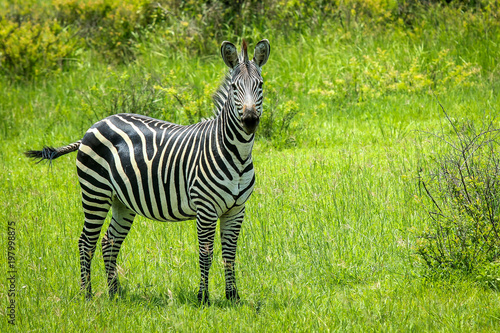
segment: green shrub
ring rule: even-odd
[[[496,290],[500,290],[500,261],[497,260],[492,262],[488,262],[481,266],[476,269],[476,273],[475,277],[478,282],[484,286]]]
[[[122,113],[135,113],[160,118],[164,112],[164,92],[156,88],[161,79],[157,76],[132,74],[124,73],[119,75],[111,71],[109,74],[109,81],[113,83],[109,86],[105,83],[100,86],[94,86],[87,91],[80,92],[82,99],[82,106],[84,113],[89,119],[88,123],[93,123],[113,114]]]
[[[275,148],[288,148],[296,145],[296,141],[298,126],[293,126],[293,121],[299,110],[298,104],[293,100],[289,100],[285,102],[281,103],[279,97],[275,97],[274,101],[266,104],[271,104],[264,111],[259,126],[259,137],[270,142]]]
[[[112,114],[123,113],[136,113],[180,124],[192,124],[213,116],[214,106],[212,100],[212,96],[217,87],[207,83],[202,90],[186,84],[179,83],[176,74],[172,70],[164,74],[149,73],[145,74],[137,73],[123,73],[119,75],[112,71],[109,74],[109,86],[105,83],[100,86],[94,86],[89,90],[80,93],[82,97],[82,107],[89,119],[89,123],[93,123]]]
[[[499,277],[498,262],[500,255],[500,144],[499,139],[500,129],[494,127],[492,123],[478,130],[472,122],[465,122],[460,125],[448,118],[453,130],[451,135],[438,137],[445,145],[443,152],[437,154],[431,162],[428,171],[419,173],[419,182],[423,193],[422,204],[429,217],[429,223],[425,231],[418,233],[418,241],[416,247],[417,258],[425,263],[432,272],[443,272],[451,269],[471,273],[475,272],[479,279],[484,282],[488,280],[496,284]]]
[[[397,69],[397,54],[378,48],[375,55],[364,55],[357,57],[352,57],[339,71],[337,79],[331,81],[325,80],[313,89],[309,90],[308,94],[315,97],[324,96],[337,100],[353,99],[360,101],[376,98],[385,95],[404,92],[415,93],[427,93],[431,87],[436,92],[441,92],[449,88],[473,86],[480,72],[480,68],[470,63],[457,64],[451,60],[448,49],[441,50],[435,58],[427,60],[417,53],[412,55],[406,68]]]
[[[135,45],[139,40],[140,35],[145,31],[154,27],[157,22],[165,21],[166,13],[159,4],[154,4],[150,1],[140,0],[123,1],[103,0],[83,1],[73,0],[57,0],[55,4],[55,17],[65,25],[75,27],[78,31],[78,35],[84,39],[89,46],[95,49],[111,61],[126,62],[135,59]]]
[[[52,72],[58,72],[62,70],[79,47],[79,40],[75,38],[70,28],[64,28],[55,20],[49,20],[39,23],[35,23],[30,21],[17,23],[7,19],[0,20],[0,68],[3,74],[14,79],[30,79],[34,77],[42,76]]]

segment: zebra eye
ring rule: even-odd
[[[263,83],[261,80],[258,85],[259,89],[262,89],[263,85]]]
[[[233,83],[231,84],[233,91],[236,91],[237,89],[237,87],[235,83]]]

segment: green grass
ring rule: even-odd
[[[145,44],[135,64],[110,68],[86,52],[72,70],[31,83],[0,82],[0,169],[1,273],[7,270],[7,221],[16,222],[16,327],[6,323],[6,301],[2,301],[0,331],[27,331],[231,331],[395,331],[492,332],[500,328],[500,299],[497,293],[478,284],[473,277],[458,275],[445,279],[429,279],[413,255],[414,235],[410,230],[423,228],[427,220],[414,196],[420,194],[415,175],[441,147],[427,133],[451,132],[437,102],[438,98],[454,120],[488,121],[498,114],[500,104],[498,74],[498,36],[481,41],[473,38],[478,30],[464,30],[451,39],[440,22],[431,30],[409,31],[399,28],[373,31],[360,27],[346,32],[333,23],[320,35],[299,34],[292,38],[270,33],[272,55],[264,70],[267,118],[272,114],[280,121],[288,101],[293,101],[297,112],[288,129],[257,140],[253,153],[257,177],[256,189],[247,206],[247,213],[240,238],[237,257],[237,278],[242,301],[237,305],[225,301],[223,271],[218,234],[210,283],[212,307],[198,307],[196,297],[199,278],[196,230],[194,222],[164,224],[137,217],[119,256],[119,275],[126,294],[115,302],[108,299],[102,256],[98,250],[93,262],[94,300],[86,302],[79,290],[79,264],[77,242],[84,222],[73,154],[56,160],[52,166],[32,164],[21,152],[47,145],[62,145],[80,139],[89,126],[107,113],[97,99],[113,98],[117,88],[140,81],[149,74],[158,76],[164,86],[193,99],[193,110],[203,111],[210,94],[223,76],[224,66],[215,48],[212,56],[203,58],[161,49],[161,44]],[[188,121],[172,95],[163,94],[158,117],[175,116],[181,124]],[[406,87],[390,88],[382,75],[395,70]],[[8,284],[4,273],[0,275],[0,299],[7,300]],[[441,62],[434,60],[442,49],[450,49]],[[174,85],[172,75],[182,79],[182,86]],[[98,109],[89,108],[89,100],[94,102]],[[478,67],[478,71],[469,74],[468,69]]]
[[[481,288],[468,280],[431,282],[421,278],[412,261],[408,228],[421,223],[401,177],[402,157],[396,150],[408,147],[402,144],[375,159],[373,153],[316,149],[260,152],[254,157],[258,173],[258,185],[249,205],[238,251],[238,280],[243,301],[237,306],[224,301],[223,276],[219,245],[216,250],[211,279],[213,306],[199,309],[196,304],[196,288],[198,280],[196,236],[194,223],[164,224],[138,218],[123,247],[120,257],[120,277],[126,290],[125,297],[115,302],[108,301],[102,258],[98,252],[93,265],[94,301],[85,302],[78,286],[79,273],[77,240],[83,224],[72,158],[63,157],[49,171],[46,166],[34,167],[16,155],[4,159],[3,195],[9,203],[2,219],[16,222],[18,279],[17,328],[25,330],[58,331],[91,330],[114,331],[131,329],[149,331],[172,329],[186,331],[198,330],[235,331],[327,330],[382,331],[414,330],[419,331],[489,331],[498,325],[500,304],[496,293]],[[16,165],[16,175],[9,172],[5,165]]]

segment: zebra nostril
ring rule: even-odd
[[[253,106],[249,108],[244,108],[244,110],[241,118],[243,126],[245,130],[248,134],[251,134],[255,132],[260,121],[260,118],[256,110],[255,106]]]

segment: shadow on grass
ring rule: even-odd
[[[80,291],[72,295],[68,301],[80,303],[82,301],[88,305],[100,305],[111,304],[141,307],[149,309],[187,306],[193,308],[198,308],[235,309],[245,307],[253,310],[256,314],[260,314],[264,308],[268,303],[261,298],[255,299],[255,295],[246,295],[250,298],[237,301],[227,300],[224,295],[220,297],[210,296],[210,305],[203,305],[199,303],[197,297],[198,291],[190,290],[187,286],[186,288],[180,287],[171,289],[159,290],[151,285],[132,288],[122,285],[117,295],[112,299],[109,298],[107,291],[101,290],[94,293],[91,299],[86,300],[84,291]],[[281,307],[286,306],[282,303]]]
[[[142,293],[140,289],[135,289],[132,291],[127,287],[120,290],[120,295],[113,300],[120,303],[132,303],[150,308],[163,307],[167,307],[183,305],[189,306],[195,308],[211,307],[222,308],[220,309],[226,308],[239,307],[245,305],[253,307],[255,306],[243,300],[236,302],[228,300],[225,298],[218,298],[211,296],[210,301],[210,305],[203,305],[199,303],[197,296],[198,291],[193,291],[186,289],[176,289],[163,292],[156,290],[143,289]]]

